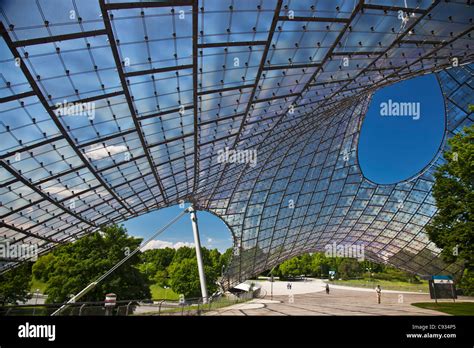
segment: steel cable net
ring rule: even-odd
[[[234,236],[234,256],[222,282],[226,289],[297,254],[322,250],[326,244],[365,245],[366,258],[421,274],[457,273],[461,265],[445,265],[438,257],[440,250],[431,243],[423,229],[437,211],[431,192],[434,169],[444,162],[440,152],[426,169],[409,180],[391,185],[377,185],[365,179],[358,165],[356,153],[360,128],[373,92],[395,82],[428,73],[436,73],[445,99],[447,123],[445,140],[473,122],[467,99],[472,92],[472,6],[465,1],[384,1],[182,0],[155,2],[70,1],[34,0],[22,2],[5,0],[1,5],[1,68],[0,237],[12,244],[38,246],[40,254],[93,232],[105,224],[120,222],[183,201],[193,202],[196,208],[214,213],[225,221]],[[219,153],[227,150],[256,151],[258,160],[253,163],[231,163],[219,160]],[[2,270],[19,263],[18,257],[1,258]]]

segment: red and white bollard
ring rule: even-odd
[[[116,298],[117,298],[116,294],[112,293],[108,293],[110,294],[106,294],[106,297],[104,302],[105,310],[105,315],[108,316],[112,316],[113,314],[113,309],[115,308],[116,304]]]

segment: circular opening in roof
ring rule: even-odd
[[[445,110],[443,97],[438,81],[434,75],[430,74],[397,83],[377,91],[374,95],[362,125],[358,147],[358,158],[361,169],[366,179],[379,184],[391,184],[406,180],[414,176],[424,169],[431,162],[438,152],[442,143],[445,130]]]

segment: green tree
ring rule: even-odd
[[[222,270],[222,266],[223,267],[227,268],[229,266],[232,256],[233,252],[233,248],[229,248],[222,254],[221,254],[219,262],[219,269]]]
[[[282,277],[291,277],[298,276],[302,274],[302,271],[300,267],[300,261],[298,257],[294,257],[292,258],[287,260],[280,264],[279,270]]]
[[[213,268],[214,268],[217,270],[219,270],[220,264],[220,256],[221,256],[220,252],[216,249],[213,249],[209,251],[209,258]]]
[[[474,266],[474,223],[473,219],[474,213],[474,125],[472,125],[448,140],[450,149],[444,153],[445,163],[438,168],[435,174],[435,183],[433,187],[433,194],[438,210],[426,228],[429,237],[442,251],[442,256],[445,261],[450,262],[460,261],[465,263],[464,285],[468,287],[468,292],[474,292],[473,283],[468,280],[473,278]]]
[[[100,231],[84,237],[75,242],[59,247],[53,251],[53,258],[47,255],[40,258],[33,268],[33,273],[41,279],[47,279],[45,292],[48,296],[48,302],[59,302],[66,301],[71,294],[76,294],[90,283],[103,274],[122,259],[130,252],[140,245],[141,239],[128,236],[123,226],[111,225],[113,226],[102,227]],[[118,299],[139,299],[150,298],[149,283],[147,277],[138,270],[140,260],[138,253],[118,268],[107,278],[81,299],[87,301],[103,301],[106,293],[112,292],[117,294]],[[45,274],[45,260],[46,256],[51,263],[47,267],[49,274]]]
[[[157,270],[163,270],[167,268],[171,263],[176,253],[176,250],[172,248],[167,247],[160,249],[150,249],[145,251],[141,254],[141,258],[143,262],[151,263],[155,266]]]
[[[390,266],[388,266],[370,261],[371,260],[364,260],[360,262],[361,269],[363,273],[364,272],[368,274],[366,275],[369,276],[369,273],[374,273],[385,272],[385,269]]]
[[[190,247],[184,246],[176,250],[175,254],[172,260],[172,263],[178,263],[183,260],[186,259],[195,258],[195,249]],[[203,251],[206,248],[202,248]]]
[[[161,287],[169,286],[169,274],[167,269],[163,270],[157,270],[156,272],[150,279],[152,282],[160,286]]]
[[[52,272],[52,268],[55,262],[55,257],[53,253],[49,253],[45,255],[37,259],[37,260],[32,268],[32,272],[35,278],[43,282],[47,282],[49,278],[49,276]]]
[[[334,271],[338,272],[340,264],[341,264],[344,259],[345,258],[337,257],[327,257],[326,259],[328,263],[328,270]]]
[[[359,276],[361,272],[361,268],[358,261],[356,259],[348,258],[344,258],[339,265],[337,270],[338,272],[339,277],[343,279],[347,279]]]
[[[0,274],[0,303],[3,307],[6,303],[15,304],[19,302],[24,302],[30,298],[30,294],[29,293],[32,276],[31,271],[31,262],[25,262],[17,267]]]
[[[200,297],[201,295],[195,248],[185,247],[180,247],[176,252],[170,265],[167,269],[168,278],[167,285],[170,285],[174,292],[185,295],[185,297]],[[209,250],[203,247],[201,249],[207,286],[209,296],[217,290],[217,279],[220,275],[221,271],[221,255],[217,249]]]
[[[324,253],[318,252],[319,253],[314,253],[312,256],[310,268],[311,268],[311,274],[319,276],[323,275],[327,275],[329,270],[329,263],[326,256],[325,257]]]
[[[142,262],[139,266],[140,271],[148,276],[148,279],[153,283],[155,283],[161,286],[168,286],[168,274],[167,269],[171,263],[177,250],[168,247],[161,249],[149,249],[142,253],[140,258]]]
[[[179,294],[183,294],[187,298],[201,297],[201,294],[199,276],[196,258],[185,258],[178,262],[173,262],[168,269],[170,279],[169,282],[173,291]],[[206,282],[209,296],[217,290],[216,282],[218,274],[216,270],[209,265],[204,264],[204,270],[206,277]]]
[[[300,271],[300,275],[304,275],[308,276],[313,274],[312,267],[312,258],[310,254],[307,253],[300,256],[299,255]]]

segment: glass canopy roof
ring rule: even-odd
[[[472,6],[465,1],[395,0],[296,1],[292,0],[185,0],[141,2],[66,0],[9,1],[1,3],[0,164],[0,236],[14,243],[38,245],[41,253],[85,235],[105,224],[119,222],[183,201],[193,202],[197,209],[210,211],[223,219],[233,233],[235,253],[222,284],[227,288],[294,255],[321,250],[329,243],[364,244],[367,258],[421,274],[458,271],[459,266],[443,264],[438,257],[439,251],[422,230],[436,211],[431,192],[434,168],[444,162],[439,153],[430,166],[410,180],[393,185],[375,185],[362,176],[356,154],[359,130],[373,92],[386,85],[421,74],[436,73],[445,97],[447,117],[446,139],[473,121],[467,107],[472,88]],[[257,165],[220,162],[217,153],[226,150],[257,150]],[[2,269],[15,265],[18,259],[3,259]]]

